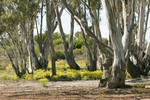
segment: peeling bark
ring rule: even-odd
[[[112,67],[111,71],[111,75],[107,82],[107,83],[106,87],[109,88],[114,88],[123,87],[125,84],[125,73],[126,69],[125,60],[123,49],[121,41],[121,34],[119,32],[117,27],[115,23],[116,23],[115,16],[114,16],[110,5],[110,1],[108,0],[102,0],[102,4],[104,8],[107,18],[108,25],[109,29],[112,42],[114,51],[114,55]]]

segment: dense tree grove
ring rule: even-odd
[[[87,70],[90,71],[96,71],[97,67],[103,71],[103,76],[99,84],[100,87],[117,88],[124,87],[125,83],[126,71],[133,77],[139,77],[142,75],[147,76],[150,69],[150,37],[147,42],[146,38],[148,27],[150,8],[149,6],[150,2],[149,0],[0,0],[0,46],[4,49],[5,53],[11,64],[17,76],[21,77],[28,71],[29,74],[33,74],[34,70],[43,68],[47,69],[49,60],[51,61],[52,71],[52,76],[57,74],[55,61],[58,59],[65,59],[68,64],[70,69],[80,70],[80,66],[76,62],[75,56],[76,56],[75,50],[82,48],[82,52],[86,52],[86,57],[85,61]],[[105,16],[100,13],[103,9],[104,10],[106,17],[108,27],[106,27],[106,30],[109,30],[109,38],[108,40],[102,37],[103,35],[100,28],[101,16]],[[71,21],[70,22],[70,33],[65,34],[63,28],[61,14],[62,16],[64,9],[69,13]],[[81,32],[74,32],[75,25],[75,21],[80,26]],[[43,33],[43,23],[46,22],[46,29]],[[57,27],[59,28],[59,33],[54,33]],[[57,48],[63,48],[62,51],[58,51]],[[47,17],[44,19],[44,15]]]

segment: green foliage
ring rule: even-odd
[[[52,76],[50,80],[55,81],[64,80],[62,81],[73,80],[86,80],[101,79],[102,77],[102,73],[103,75],[102,71],[98,70],[98,71],[91,72],[84,70],[86,69],[85,64],[85,62],[83,61],[77,61],[77,64],[83,68],[84,69],[79,70],[69,69],[69,67],[66,61],[64,60],[60,60],[56,62],[57,74],[58,75]],[[51,62],[48,63],[49,67],[51,67]],[[51,68],[50,71],[51,73]]]
[[[103,74],[102,71],[98,70],[98,71],[91,72],[89,71],[83,72],[85,73],[82,72],[81,76],[84,80],[85,78],[88,79],[92,79],[96,80],[97,79],[101,79]]]
[[[38,69],[40,70],[35,70],[34,73],[34,77],[36,80],[45,78],[45,77],[50,75],[50,72],[46,71],[42,69]]]
[[[61,37],[59,33],[57,32],[52,35],[53,40],[60,39]]]
[[[39,82],[41,82],[42,86],[45,87],[46,87],[46,85],[49,80],[46,78],[42,78],[44,79],[40,79]]]
[[[81,79],[84,80],[88,80],[90,79],[86,76],[85,76]]]
[[[59,50],[55,51],[55,58],[56,60],[61,59],[65,59],[65,56],[62,50]]]
[[[3,65],[2,67],[0,63],[0,71],[3,70],[5,70],[5,67]]]
[[[82,49],[76,49],[73,51],[74,55],[74,56],[83,55],[84,54],[84,50]]]
[[[11,80],[18,81],[20,79],[15,75],[11,75],[7,73],[3,73],[5,74],[0,75],[0,78],[4,80]]]
[[[53,42],[55,47],[56,46],[62,44],[62,40],[60,39],[55,39]]]
[[[11,80],[18,81],[20,79],[15,75],[11,77]]]
[[[10,75],[6,74],[2,74],[1,76],[0,74],[0,78],[4,80],[10,80],[11,79]]]
[[[144,78],[144,75],[139,76],[142,78]]]
[[[107,45],[108,45],[108,39],[106,38],[102,38],[103,43]]]
[[[76,39],[78,40],[74,40],[73,43],[73,49],[77,49],[76,48],[80,49],[84,44],[82,39]]]
[[[61,80],[65,81],[70,80],[69,76],[68,78],[66,74],[61,74],[63,75],[59,75],[59,80]]]
[[[78,80],[82,79],[81,78],[81,76],[80,72],[77,71],[73,73],[73,78],[77,79]]]
[[[36,36],[35,34],[34,39],[36,42],[41,41],[40,38],[38,38],[37,34]],[[43,45],[46,35],[44,32],[42,35],[42,43]]]
[[[82,32],[76,32],[75,35],[75,39],[82,39]]]
[[[58,81],[59,77],[57,75],[53,75],[55,76],[52,76],[51,80],[54,81]]]
[[[101,7],[101,2],[98,0],[88,0],[88,2],[89,6],[93,9],[96,9],[97,7],[97,9]]]
[[[31,74],[26,74],[22,76],[22,78],[30,81],[40,80],[43,85],[44,87],[45,85],[45,84],[48,80],[53,81],[63,81],[80,80],[98,80],[102,78],[103,72],[101,70],[93,71],[95,72],[86,71],[86,66],[84,61],[83,60],[77,61],[77,64],[83,69],[79,70],[69,69],[69,67],[66,61],[64,60],[58,60],[56,63],[56,65],[57,75],[52,76],[51,71],[52,71],[51,68],[51,62],[49,62],[48,67],[50,69],[46,70],[43,69],[35,70],[33,75]],[[7,73],[11,73],[12,68],[11,65],[8,65],[6,68],[7,72],[1,75],[0,78],[4,80],[19,80],[19,78],[15,75],[9,74]],[[131,78],[130,74],[126,71],[126,78]],[[42,80],[47,80],[46,82],[42,82]],[[142,78],[144,77],[142,76],[141,76]],[[149,74],[150,76],[150,71]]]
[[[35,81],[36,77],[33,76],[33,74],[26,74],[21,77],[29,81]]]
[[[150,76],[150,72],[149,70],[148,76]]]

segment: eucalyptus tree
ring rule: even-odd
[[[131,76],[134,76],[147,75],[148,72],[150,68],[149,59],[150,58],[146,56],[148,53],[149,49],[149,45],[148,43],[145,57],[144,56],[144,52],[146,52],[141,49],[137,49],[135,48],[140,48],[142,47],[138,47],[137,40],[139,41],[140,35],[136,41],[136,32],[141,33],[140,30],[143,30],[142,33],[142,38],[146,38],[144,37],[146,33],[144,30],[145,29],[145,31],[147,27],[147,23],[144,25],[143,21],[148,22],[147,21],[148,17],[148,13],[145,21],[145,17],[141,14],[145,6],[147,5],[144,5],[145,0],[144,1],[136,2],[133,0],[120,0],[122,1],[116,0],[110,0],[112,1],[106,0],[101,0],[106,16],[110,38],[111,43],[112,43],[111,47],[107,46],[101,42],[101,40],[86,26],[84,22],[72,9],[66,1],[67,0],[61,0],[63,4],[73,17],[80,26],[84,33],[88,35],[94,39],[98,46],[98,47],[103,55],[103,67],[104,65],[103,73],[103,77],[100,81],[100,86],[105,86],[109,88],[113,88],[122,87],[125,85],[125,75],[126,67]],[[138,16],[137,18],[135,14],[138,10],[134,8],[140,4],[140,10]],[[82,0],[82,3],[88,7],[87,2]],[[143,41],[142,41],[141,45],[144,45]],[[137,32],[137,25],[139,30]],[[140,28],[144,28],[144,29],[140,29]],[[149,11],[146,12],[149,13]]]
[[[39,3],[38,1],[34,2],[26,1],[6,0],[2,2],[1,2],[3,6],[3,11],[4,9],[3,15],[0,16],[1,18],[0,20],[2,29],[1,30],[2,33],[1,38],[2,46],[4,49],[9,60],[10,61],[13,68],[17,76],[20,77],[24,74],[26,73],[27,63],[27,56],[28,50],[27,52],[27,47],[29,40],[29,33],[28,35],[30,28],[31,28],[29,24],[30,24],[28,18],[32,19],[31,17],[34,12],[32,12],[33,10],[37,8],[37,6]],[[6,45],[5,40],[6,37],[8,37],[11,42],[11,44],[9,44],[9,46]],[[11,55],[10,51],[11,49],[12,53]]]
[[[134,21],[134,24],[138,27],[137,31],[133,31],[130,33],[131,38],[129,38],[131,42],[130,45],[130,57],[129,55],[130,59],[128,61],[127,70],[133,78],[134,77],[140,77],[142,75],[146,76],[146,74],[147,76],[150,69],[150,65],[149,61],[150,61],[149,57],[145,57],[147,58],[146,60],[144,56],[147,55],[147,50],[145,52],[145,40],[146,42],[145,38],[147,31],[147,23],[149,15],[149,10],[147,10],[147,13],[146,11],[146,7],[148,7],[147,9],[149,9],[149,3],[148,1],[144,0],[139,2],[133,3],[138,5],[134,5],[136,6],[140,5],[139,10],[138,17],[135,23]],[[135,40],[135,35],[138,38],[136,39]],[[145,16],[145,12],[146,12],[147,16]],[[147,45],[147,49],[148,48],[149,45]],[[132,45],[132,49],[131,47]],[[131,27],[132,29],[132,26]],[[132,39],[134,40],[131,40]]]
[[[32,50],[31,53],[33,53],[32,58],[35,69],[39,69],[42,68],[46,69],[48,66],[48,57],[50,52],[51,57],[52,71],[52,75],[56,75],[55,60],[55,54],[53,42],[52,35],[56,28],[57,24],[56,20],[55,22],[56,17],[55,13],[53,9],[54,6],[53,5],[50,0],[44,0],[46,1],[41,1],[40,4],[39,12],[40,16],[40,29],[38,29],[38,26],[36,18],[34,18],[35,23],[36,27],[37,35],[37,42],[39,49],[38,47],[40,54],[39,58],[38,56],[35,52],[34,47],[35,46],[32,46]],[[47,31],[45,32],[46,36],[45,38],[42,37],[43,23],[43,19],[45,8],[46,10],[46,19],[47,27]],[[32,44],[34,45],[34,39],[32,38],[31,40],[33,41]],[[45,7],[46,4],[46,9]],[[62,14],[62,11],[61,12]]]
[[[89,39],[87,34],[86,36],[84,32],[81,27],[82,35],[86,49],[86,64],[87,70],[91,71],[95,71],[97,67],[97,47],[95,42],[92,43],[93,46],[91,48],[88,43]],[[77,9],[75,10],[77,11],[73,10],[77,15],[78,15],[81,20],[82,18],[82,20],[85,26],[86,25],[88,27],[90,26],[88,26],[87,11],[87,5],[82,4],[83,0],[82,2],[79,0],[76,0],[71,2],[75,2],[72,4],[75,4]],[[94,27],[92,24],[91,28],[92,26],[91,30],[98,34],[98,32],[96,32],[96,30],[92,27]],[[95,5],[97,3],[96,1]],[[99,26],[98,23],[97,25]],[[92,16],[92,13],[91,14]]]
[[[55,60],[55,54],[53,41],[52,34],[53,34],[55,29],[56,29],[57,23],[55,20],[56,18],[56,16],[53,3],[48,0],[46,0],[46,13],[47,11],[46,15],[47,14],[46,18],[47,22],[47,26],[48,30],[46,33],[47,39],[46,37],[45,43],[48,43],[45,45],[49,46],[50,44],[50,53],[51,57],[52,69],[52,75],[56,75]],[[48,50],[45,54],[45,57],[46,55],[48,59]],[[60,14],[61,12],[62,14],[63,9],[62,7]]]
[[[58,1],[54,0],[53,1],[54,6],[55,4],[55,12],[56,14],[59,27],[59,28],[61,35],[63,46],[63,48],[66,60],[71,69],[74,69],[79,70],[80,68],[76,62],[74,58],[73,51],[73,35],[74,31],[73,33],[74,29],[73,30],[74,27],[74,20],[75,19],[71,18],[71,28],[70,37],[69,41],[70,39],[69,44],[69,51],[67,50],[67,46],[65,36],[63,29],[61,20],[58,7],[59,3],[58,5]]]
[[[35,69],[45,68],[46,69],[48,65],[48,58],[49,52],[51,57],[52,71],[52,75],[56,75],[55,60],[56,60],[55,58],[55,54],[53,41],[52,36],[56,28],[58,23],[56,19],[56,15],[54,10],[54,6],[51,0],[44,0],[46,1],[41,1],[40,4],[39,12],[40,16],[40,29],[38,29],[38,23],[36,19],[37,18],[34,18],[36,27],[37,33],[37,43],[39,48],[40,56],[38,57],[39,56],[35,53],[34,46],[34,42],[33,37],[31,40],[33,41],[32,44],[33,45],[32,48],[31,53],[33,54],[32,57],[33,67],[34,65]],[[43,23],[43,19],[45,8],[46,10],[46,17],[47,31],[45,32],[46,36],[45,38],[42,37]],[[58,12],[60,15],[60,17],[63,11],[63,8],[61,8],[60,12]]]

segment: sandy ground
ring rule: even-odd
[[[133,87],[122,89],[111,89],[99,88],[98,85],[99,84],[99,80],[79,81],[66,81],[52,82],[48,82],[45,88],[39,82],[35,82],[22,80],[17,82],[11,81],[4,81],[0,80],[0,100],[137,100],[150,100],[150,89],[141,88],[141,86],[146,86],[150,85],[150,79],[148,76],[147,78],[137,79],[132,79],[126,80],[126,84],[130,85],[134,86]]]

